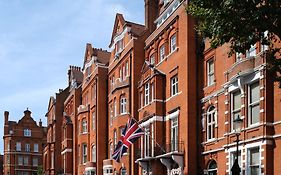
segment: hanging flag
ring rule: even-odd
[[[112,156],[112,158],[118,162],[120,162],[121,158],[122,157],[124,153],[126,153],[129,147],[140,137],[144,134],[144,131],[140,128],[138,124],[134,119],[130,118],[127,123],[121,134],[120,140],[119,140],[117,145]]]

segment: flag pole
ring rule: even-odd
[[[162,150],[165,154],[167,152],[165,150],[154,138],[150,137],[151,141],[153,141],[157,144],[155,145],[161,149],[161,152]],[[130,118],[133,119],[144,132],[145,134],[148,132],[145,131],[144,127],[141,126],[139,121],[138,121],[133,117],[130,115]]]

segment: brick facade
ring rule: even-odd
[[[45,149],[44,155],[47,160],[44,164],[45,174],[51,174],[58,171],[65,174],[107,175],[118,174],[223,174],[229,174],[234,160],[236,134],[235,136],[233,120],[239,116],[243,121],[243,127],[240,137],[240,163],[243,174],[250,174],[255,171],[259,174],[279,174],[281,170],[275,162],[280,163],[280,138],[280,107],[281,91],[271,78],[271,74],[267,71],[264,56],[266,48],[258,43],[244,55],[239,54],[228,58],[228,49],[227,45],[214,49],[210,48],[210,44],[206,38],[201,46],[194,30],[195,20],[186,13],[185,8],[187,1],[175,0],[145,0],[145,25],[138,24],[125,20],[123,14],[116,14],[111,40],[109,44],[110,52],[100,49],[93,48],[91,44],[86,45],[82,70],[78,67],[71,66],[68,73],[69,77],[69,86],[58,93],[56,98],[51,98],[48,113],[48,134],[47,138],[50,142]],[[137,119],[145,133],[127,152],[118,163],[112,159],[112,154],[127,120],[131,117]],[[50,170],[51,152],[46,150],[59,150],[53,157],[57,162]],[[58,143],[52,143],[53,136],[57,139]],[[55,122],[53,119],[55,110],[57,113]],[[61,101],[56,100],[61,93]]]
[[[185,14],[184,1],[175,1],[166,2],[162,1],[157,4],[156,9],[145,8],[149,16],[155,16],[154,20],[156,24],[155,29],[145,40],[145,60],[141,74],[142,76],[138,88],[140,100],[138,112],[140,124],[145,130],[145,135],[141,140],[141,144],[139,148],[139,154],[136,161],[139,165],[139,174],[171,174],[175,173],[188,174],[196,174],[197,169],[196,150],[197,147],[196,142],[196,94],[197,84],[195,83],[197,78],[196,73],[195,34],[193,29],[194,25],[194,20]],[[153,2],[147,1],[148,7]]]
[[[249,50],[246,55],[238,54],[228,57],[229,48],[225,45],[216,49],[211,49],[208,42],[206,40],[204,54],[204,58],[200,59],[199,70],[200,82],[200,89],[204,90],[200,92],[201,107],[199,110],[201,114],[201,122],[200,131],[202,140],[201,144],[202,148],[201,152],[202,158],[202,171],[206,174],[212,171],[217,171],[218,174],[230,174],[234,160],[236,149],[235,140],[236,140],[234,120],[237,115],[243,120],[242,130],[239,137],[239,164],[243,174],[250,174],[254,172],[261,174],[280,174],[280,167],[276,164],[280,163],[279,156],[274,156],[281,152],[281,147],[279,143],[280,137],[280,109],[277,107],[280,102],[280,95],[281,91],[277,84],[273,82],[271,74],[266,68],[266,61],[264,55],[266,52],[266,47],[258,43]],[[252,164],[253,160],[257,162],[257,165]]]
[[[4,143],[4,175],[16,175],[20,174],[31,175],[36,174],[38,167],[42,166],[43,162],[42,157],[43,149],[46,143],[46,128],[42,126],[42,122],[36,123],[31,116],[31,111],[26,110],[23,117],[17,122],[13,121],[9,121],[9,112],[7,111],[4,112],[4,137],[3,135]]]

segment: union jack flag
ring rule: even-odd
[[[133,118],[129,119],[126,125],[121,134],[121,136],[115,149],[112,155],[112,158],[118,162],[120,162],[120,160],[124,153],[126,153],[129,147],[140,137],[144,134],[144,131],[140,128],[138,124]]]

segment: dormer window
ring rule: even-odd
[[[90,76],[91,72],[91,67],[90,66],[86,68],[86,73],[87,77]]]
[[[120,53],[123,49],[124,45],[123,47],[123,39],[122,39],[118,41],[117,40],[116,47],[116,53]]]
[[[24,129],[24,136],[27,137],[31,137],[31,130],[29,129]]]

